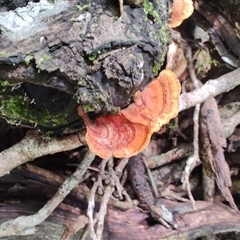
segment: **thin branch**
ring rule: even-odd
[[[116,167],[115,170],[115,172],[118,178],[120,179],[123,171],[129,160],[129,158],[123,158]]]
[[[102,236],[104,225],[105,216],[107,212],[107,206],[110,198],[114,190],[114,188],[110,185],[108,185],[105,190],[105,192],[103,196],[100,208],[98,215],[97,227],[96,232],[97,240],[101,240],[102,238]]]
[[[113,158],[112,158],[107,162],[108,166],[108,170],[110,177],[110,182],[105,189],[105,190],[100,207],[97,218],[97,225],[96,232],[97,240],[101,240],[102,238],[102,236],[104,225],[105,216],[107,211],[107,205],[112,194],[114,190],[114,180],[112,179],[113,167]]]
[[[179,112],[185,110],[205,101],[209,98],[215,96],[216,96],[224,92],[227,92],[239,85],[240,85],[240,68],[237,68],[237,69],[218,78],[213,80],[208,80],[204,85],[193,91],[188,93],[185,93],[181,94],[179,101]]]
[[[165,153],[160,154],[162,155],[157,155],[153,156],[148,159],[147,164],[150,169],[153,169],[161,166],[173,161],[178,160],[184,157],[186,157],[192,154],[193,150],[193,145],[191,144],[180,144],[180,145],[173,149]]]
[[[35,159],[39,157],[60,152],[71,150],[81,146],[85,144],[85,131],[73,134],[66,137],[60,138],[59,139],[53,138],[47,138],[42,134],[36,131],[29,131],[26,137],[21,140],[20,142],[5,150],[0,153],[0,177],[4,175],[9,173],[12,169],[22,164]]]
[[[155,198],[159,198],[159,193],[156,185],[156,181],[153,176],[152,173],[147,164],[147,162],[145,158],[146,157],[143,157],[143,161],[148,175],[149,179],[154,195]]]
[[[0,225],[0,237],[7,236],[18,235],[27,229],[37,225],[43,222],[54,210],[63,200],[70,192],[73,189],[81,182],[84,175],[88,167],[94,159],[95,155],[89,151],[85,154],[84,158],[74,173],[70,177],[66,179],[52,198],[35,214],[28,216],[21,216],[11,220],[4,222]]]
[[[199,154],[199,125],[200,107],[200,103],[197,103],[195,107],[193,118],[194,128],[194,132],[193,147],[194,149],[193,156],[189,157],[186,163],[186,164],[182,179],[183,187],[187,188],[188,196],[192,203],[194,209],[196,210],[195,201],[191,192],[190,181],[189,183],[190,174],[193,169],[197,164],[199,161],[200,163]],[[190,46],[189,46],[186,41],[185,45],[186,45],[185,49],[186,53],[186,57],[188,64],[188,68],[190,77],[196,90],[199,89],[200,81],[197,79],[194,68],[192,54],[192,50]]]
[[[104,175],[105,167],[108,161],[108,159],[103,159],[99,166],[99,172],[97,181],[94,184],[91,190],[91,191],[88,202],[87,214],[89,221],[89,225],[87,230],[90,234],[91,238],[94,240],[98,240],[94,227],[98,220],[97,218],[98,214],[97,213],[94,219],[94,216],[95,200],[97,189],[100,189],[101,193],[104,191],[102,183],[102,178]]]
[[[98,186],[98,181],[96,181],[93,186],[91,190],[91,192],[88,202],[87,214],[89,223],[89,227],[88,225],[90,235],[93,240],[97,240],[97,239],[94,228],[95,221],[94,220],[94,216],[95,200],[95,196]]]
[[[200,103],[199,103],[197,104],[196,104],[193,117],[194,127],[194,138],[193,142],[194,152],[194,156],[196,163],[199,161],[199,125],[200,107]],[[193,63],[192,50],[190,46],[186,43],[187,44],[186,51],[186,57],[188,64],[188,68],[190,77],[195,89],[198,89],[200,85],[202,85],[200,81],[197,78],[195,72]]]
[[[65,240],[70,238],[73,235],[77,233],[80,229],[84,229],[85,227],[88,222],[88,218],[84,215],[80,215],[75,222],[67,227],[64,232],[61,238],[61,240]]]

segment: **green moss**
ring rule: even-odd
[[[153,7],[152,3],[148,2],[150,1],[144,0],[143,5],[143,7],[145,15],[145,19],[147,22],[148,18],[148,15],[151,15],[152,10],[153,12]]]
[[[0,56],[3,57],[7,57],[9,55],[5,52],[0,52]]]
[[[153,70],[154,75],[157,75],[158,74],[160,70],[162,65],[162,61],[160,60],[161,61],[157,62],[156,63],[153,67],[152,72]]]
[[[15,124],[23,122],[36,126],[39,125],[43,127],[55,127],[67,124],[66,118],[66,114],[59,114],[53,115],[46,109],[39,111],[34,108],[34,106],[26,96],[19,95],[15,95],[11,96],[8,95],[7,98],[2,98],[4,97],[0,96],[0,106],[1,104],[0,112],[9,122]]]
[[[103,54],[108,50],[104,49],[100,49],[102,50],[97,50],[99,51],[95,52],[88,56],[88,60],[92,62],[96,59],[102,54]]]
[[[82,11],[86,9],[91,6],[91,3],[87,4],[86,4],[82,6],[78,5],[77,4],[77,9],[80,11]]]
[[[12,84],[7,81],[8,80],[0,80],[0,88],[1,92],[5,92],[10,88],[8,87],[13,87],[17,84]]]
[[[38,59],[37,65],[38,63],[39,66],[43,63],[41,62],[48,61],[51,59],[51,56],[47,55],[45,56],[44,56]]]
[[[161,22],[161,20],[158,13],[155,9],[152,2],[147,1],[149,0],[144,0],[143,5],[143,7],[145,15],[145,20],[148,20],[148,16],[151,16],[153,18],[154,22],[159,23]]]
[[[0,84],[1,88],[3,88],[8,87],[13,85],[11,84],[6,80],[0,80]]]
[[[219,62],[217,60],[213,59],[209,52],[210,51],[204,50],[206,49],[201,49],[196,56],[196,60],[195,67],[198,75],[199,74],[203,75],[205,74],[211,69],[212,65],[215,66],[219,65]]]
[[[89,56],[88,55],[88,60],[92,62],[96,59],[98,55],[97,54],[93,54]]]
[[[29,65],[31,61],[34,57],[34,56],[30,54],[26,54],[28,55],[25,57],[25,64],[28,65]]]
[[[53,131],[48,131],[44,133],[43,138],[45,140],[50,140],[54,138],[52,137],[54,137],[56,133]]]
[[[92,104],[88,103],[88,104],[83,105],[83,110],[86,112],[94,112],[94,106]]]
[[[43,61],[48,61],[52,58],[50,57],[52,56],[48,55],[43,57]]]
[[[161,43],[162,49],[163,51],[160,59],[155,60],[155,63],[152,70],[155,75],[157,75],[158,74],[160,70],[166,54],[166,48],[169,38],[169,33],[165,17],[161,17],[160,13],[165,14],[166,14],[167,8],[166,10],[166,5],[165,1],[161,1],[158,3],[162,2],[163,5],[158,6],[158,10],[154,7],[153,3],[148,1],[149,0],[144,0],[143,6],[145,14],[145,19],[148,20],[148,17],[151,16],[154,22],[155,23],[159,25],[159,31],[156,31],[155,35],[154,37],[156,41],[158,38]]]
[[[35,58],[36,64],[36,68],[38,69],[38,73],[40,73],[41,69],[45,69],[45,67],[44,67],[46,63],[46,61],[50,61],[52,57],[50,56],[52,55],[44,55],[44,56],[37,58]]]
[[[166,24],[164,24],[164,26],[163,24],[159,30],[160,36],[160,38],[162,43],[167,44],[169,39],[168,29]]]
[[[178,126],[178,122],[177,119],[173,119],[172,121],[171,119],[171,122],[167,124],[167,126],[170,130],[175,131],[176,130]]]

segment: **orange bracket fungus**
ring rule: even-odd
[[[177,78],[173,72],[169,70],[163,70],[156,79],[151,82],[142,92],[138,91],[134,96],[134,102],[126,108],[122,110],[116,115],[110,115],[102,116],[93,121],[91,121],[80,105],[78,109],[78,114],[82,117],[87,128],[86,140],[91,151],[102,158],[106,159],[113,156],[118,158],[129,157],[136,155],[147,147],[152,134],[160,129],[162,125],[166,124],[178,114],[178,101],[180,93],[180,84]]]
[[[147,126],[154,132],[158,131],[164,124],[166,124],[173,118],[177,115],[178,111],[178,101],[181,89],[180,84],[175,74],[172,71],[164,69],[166,70],[161,71],[158,77],[149,84],[147,86],[142,92],[137,92],[134,96],[134,102],[125,109],[121,111],[124,116],[129,120],[135,123],[140,123]]]
[[[168,23],[169,27],[174,28],[180,26],[183,21],[191,16],[194,10],[193,3],[193,1],[191,0],[174,0],[173,4],[172,5],[172,10]]]
[[[82,109],[80,105],[78,108],[78,113],[83,119],[86,125],[87,129],[86,140],[91,151],[103,159],[107,159],[113,156],[118,158],[129,157],[137,154],[145,148],[148,144],[152,135],[147,126],[140,124],[131,122],[122,115],[121,112],[116,115],[110,115],[102,116],[98,118],[93,122],[87,116]]]

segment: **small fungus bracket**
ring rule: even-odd
[[[193,3],[193,1],[191,0],[174,0],[173,5],[172,3],[172,9],[168,23],[169,27],[174,28],[175,28],[182,24],[183,21],[191,16],[194,10]]]
[[[151,134],[147,126],[140,124],[131,122],[127,119],[124,116],[121,112],[115,115],[110,115],[102,116],[98,118],[93,122],[89,120],[88,116],[84,113],[81,106],[79,106],[78,111],[79,115],[83,118],[87,128],[86,140],[90,150],[100,157],[104,159],[108,159],[113,156],[119,158],[127,157],[135,155],[139,153],[143,149],[147,146],[150,140]]]
[[[181,88],[180,84],[176,76],[172,71],[168,70],[164,70],[160,72],[158,77],[149,84],[147,86],[142,92],[137,92],[135,95],[133,104],[129,105],[129,107],[122,110],[122,114],[128,119],[133,122],[142,124],[147,126],[154,132],[158,131],[164,124],[166,124],[173,118],[177,115],[178,111],[178,101]]]

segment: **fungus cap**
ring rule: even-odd
[[[178,104],[181,87],[179,82],[175,74],[170,70],[164,70],[160,72],[158,77],[149,84],[147,86],[142,92],[137,92],[134,97],[134,102],[126,108],[120,112],[130,121],[148,126],[154,132],[158,131],[162,125],[166,124],[173,118],[177,115],[178,111]]]
[[[100,157],[104,159],[108,159],[111,157],[121,158],[126,157],[130,157],[137,154],[147,147],[148,143],[149,143],[152,132],[149,131],[148,127],[141,124],[130,122],[121,112],[116,115],[110,115],[102,116],[98,118],[92,123],[87,120],[86,116],[82,116],[87,128],[86,140],[90,150],[94,153]],[[78,112],[81,114],[81,110]]]
[[[193,1],[191,0],[174,0],[173,4],[172,5],[172,10],[168,23],[169,27],[174,28],[180,26],[183,21],[191,16],[194,10],[193,3]]]

